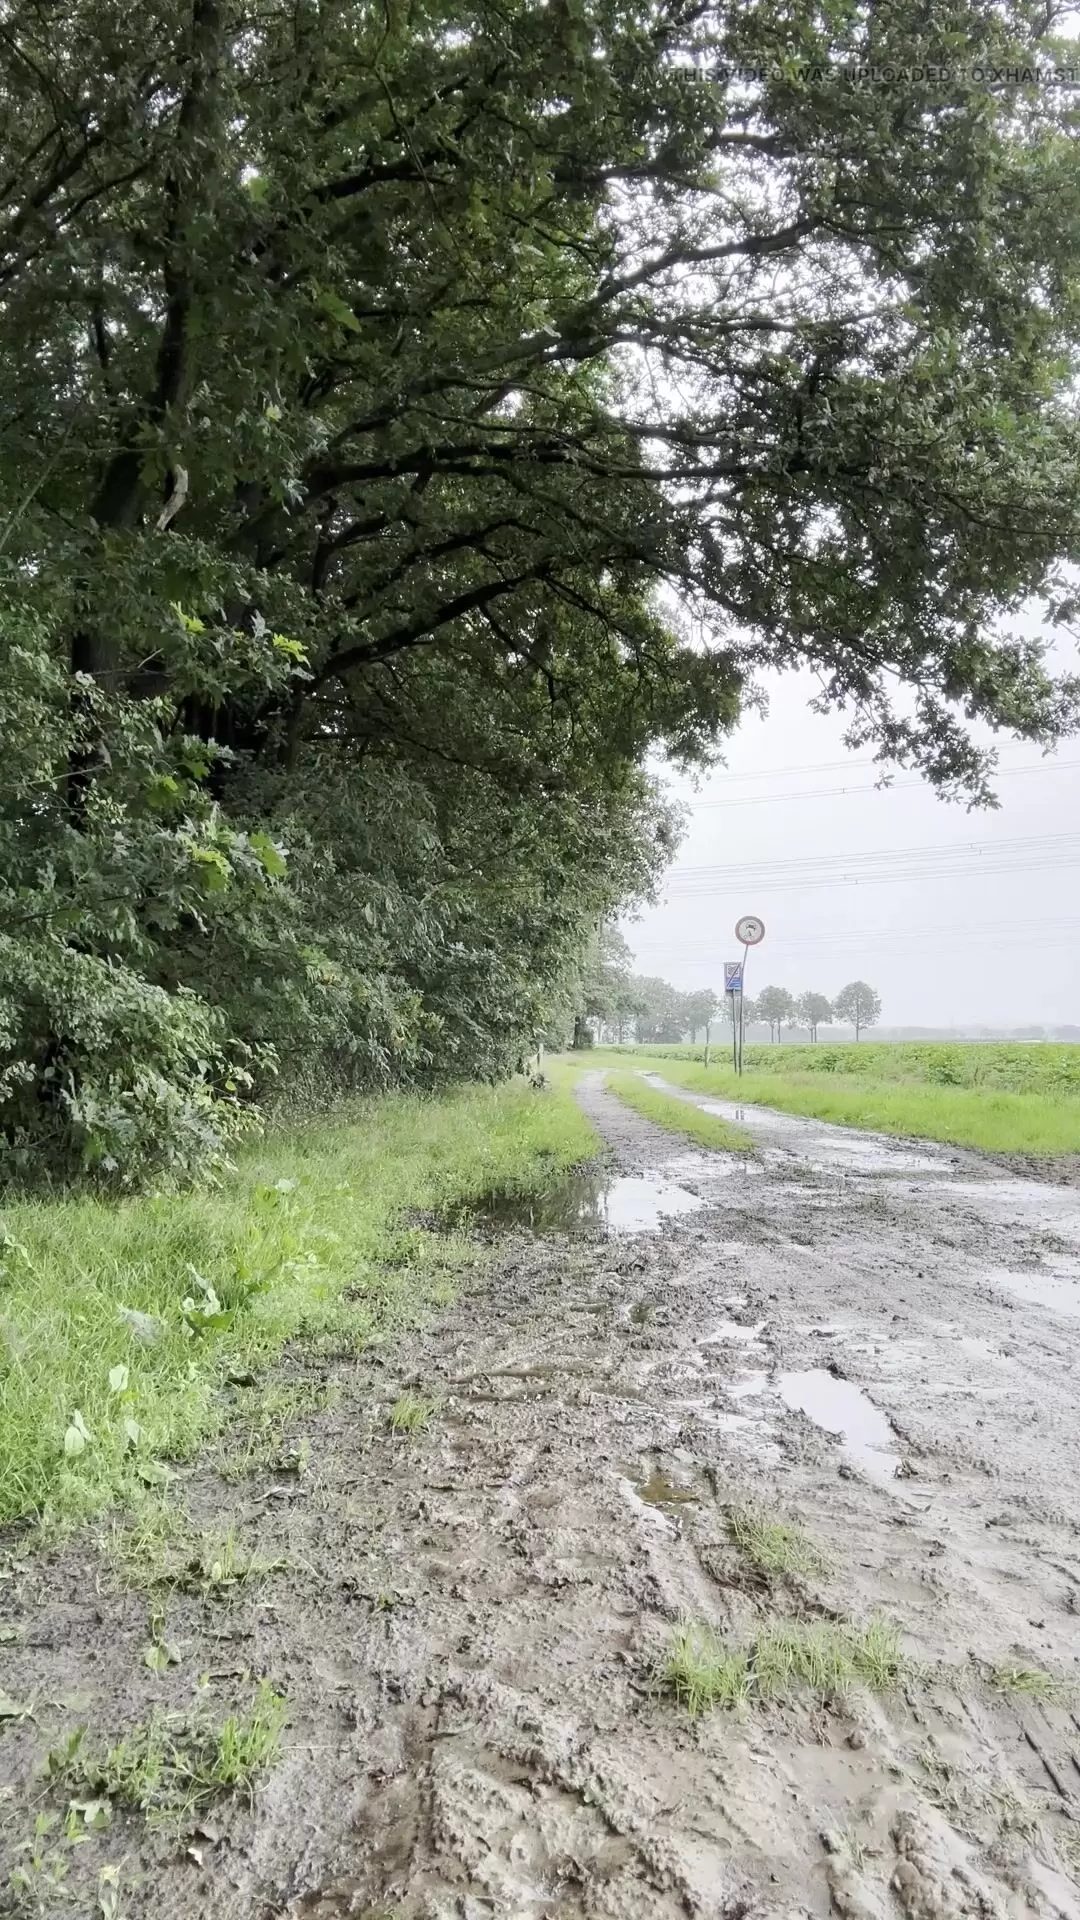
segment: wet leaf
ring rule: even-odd
[[[286,860],[268,833],[258,832],[249,835],[249,843],[268,876],[277,878],[284,876],[288,870]]]
[[[72,1414],[70,1423],[65,1431],[64,1442],[64,1454],[69,1458],[78,1458],[83,1452],[91,1437],[81,1412],[76,1409]]]
[[[121,1363],[112,1367],[109,1371],[108,1379],[110,1392],[114,1394],[120,1394],[127,1390],[129,1379],[129,1369],[126,1364]]]
[[[81,1815],[84,1827],[90,1831],[103,1831],[110,1825],[112,1817],[112,1805],[105,1797],[83,1801],[72,1800],[69,1804],[69,1812]]]
[[[175,1477],[174,1471],[160,1461],[140,1460],[136,1465],[135,1471],[140,1479],[148,1486],[161,1486],[169,1484]]]
[[[167,1671],[170,1667],[179,1665],[181,1657],[177,1648],[170,1643],[162,1640],[155,1640],[142,1648],[142,1660],[144,1665],[153,1672],[160,1673]]]
[[[19,1702],[0,1688],[0,1722],[9,1721],[16,1721],[32,1717],[32,1708],[30,1704]]]

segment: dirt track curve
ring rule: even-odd
[[[28,1638],[4,1666],[5,1685],[55,1699],[91,1696],[94,1724],[123,1727],[157,1700],[188,1703],[196,1669],[271,1674],[290,1696],[282,1761],[254,1798],[182,1841],[121,1820],[77,1860],[72,1886],[87,1888],[101,1859],[124,1860],[122,1914],[163,1920],[400,1915],[401,1919],[798,1920],[838,1913],[842,1920],[1080,1920],[1080,1707],[1067,1686],[1052,1700],[994,1688],[994,1669],[1075,1677],[1080,1604],[1080,1192],[1006,1177],[968,1157],[747,1109],[755,1158],[693,1150],[618,1104],[591,1074],[580,1095],[613,1151],[608,1191],[580,1189],[574,1230],[510,1236],[485,1281],[424,1332],[340,1372],[339,1404],[305,1423],[310,1472],[230,1486],[204,1471],[186,1489],[201,1524],[229,1525],[285,1570],[221,1600],[178,1597],[168,1626],[185,1659],[161,1677],[142,1666],[147,1600],[113,1593],[104,1567],[74,1553],[27,1562],[9,1601]],[[899,1624],[912,1665],[897,1690],[822,1704],[807,1698],[690,1718],[655,1679],[675,1623],[693,1615],[742,1644],[770,1617],[866,1619],[878,1612]],[[806,1526],[829,1569],[815,1577],[756,1575],[730,1539],[729,1510],[748,1502]],[[440,1400],[429,1426],[407,1439],[386,1432],[386,1408],[408,1383]],[[28,1722],[5,1733],[0,1755],[20,1796],[40,1753],[40,1731]]]

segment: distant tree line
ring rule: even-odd
[[[593,1039],[669,1044],[706,1037],[711,1024],[719,1019],[731,1025],[734,997],[708,988],[682,992],[660,977],[635,975],[626,941],[616,931],[601,931],[585,968],[574,1032],[575,1045],[589,1045]],[[817,1040],[819,1026],[835,1021],[853,1026],[856,1040],[881,1018],[881,998],[869,984],[858,979],[845,985],[834,999],[814,990],[794,996],[787,989],[766,985],[756,999],[744,999],[745,1025],[767,1025],[772,1042],[780,1042],[784,1029],[808,1029],[812,1043]]]

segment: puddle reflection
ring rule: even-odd
[[[895,1476],[901,1464],[900,1455],[891,1450],[896,1437],[887,1419],[859,1387],[821,1368],[782,1374],[778,1382],[779,1395],[790,1409],[802,1411],[822,1430],[842,1440],[842,1451],[873,1478],[886,1482]]]
[[[1072,1318],[1080,1318],[1080,1262],[1071,1260],[1032,1271],[1001,1269],[992,1270],[986,1276],[992,1285],[998,1286],[1025,1303],[1038,1305]]]
[[[602,1170],[582,1170],[539,1192],[499,1193],[486,1196],[466,1216],[472,1224],[496,1233],[522,1228],[539,1233],[600,1231],[614,1234],[660,1230],[665,1220],[695,1211],[706,1204],[698,1195],[656,1173],[621,1175]]]

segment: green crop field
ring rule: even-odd
[[[743,1079],[736,1078],[724,1048],[713,1048],[709,1068],[705,1068],[703,1047],[593,1049],[594,1063],[651,1068],[688,1090],[731,1097],[860,1128],[998,1152],[1043,1155],[1080,1154],[1080,1046],[1013,1042],[954,1044],[916,1042],[804,1046],[756,1046],[747,1049]]]

